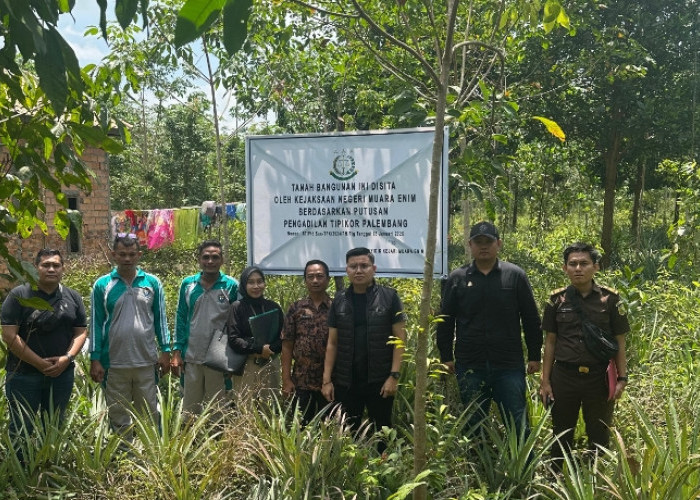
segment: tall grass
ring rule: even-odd
[[[66,487],[70,480],[67,458],[71,444],[71,437],[59,423],[59,413],[51,411],[43,414],[33,414],[25,413],[25,419],[32,421],[34,430],[31,434],[23,427],[18,438],[13,441],[7,431],[3,432],[0,442],[2,447],[2,463],[0,467],[0,489],[11,492],[19,497],[24,496],[37,498],[52,492],[66,491]],[[75,416],[73,412],[67,412],[65,419],[66,426],[70,426]],[[21,455],[24,463],[20,462],[19,455]]]
[[[619,432],[615,433],[612,449],[606,451],[610,460],[617,465],[615,475],[605,475],[600,478],[604,484],[603,490],[613,498],[623,500],[656,500],[676,498],[681,499],[694,499],[700,497],[700,426],[686,417],[682,418],[678,413],[674,401],[675,395],[670,395],[666,408],[664,425],[658,426],[648,417],[639,405],[635,403],[633,415],[637,433],[625,439]],[[695,406],[693,414],[697,417],[700,413],[700,406]]]
[[[217,490],[209,491],[223,464],[215,456],[222,451],[218,445],[222,417],[215,404],[206,405],[201,414],[196,417],[182,411],[182,401],[176,397],[177,392],[172,384],[168,384],[165,393],[161,393],[159,400],[160,415],[149,415],[139,416],[133,413],[135,438],[132,444],[128,459],[136,469],[140,471],[157,490],[167,492],[167,497],[175,499],[205,498]]]
[[[453,377],[440,372],[433,338],[430,334],[432,355],[427,409],[428,469],[415,478],[412,471],[413,435],[412,429],[415,368],[414,352],[421,283],[410,280],[393,280],[388,283],[398,289],[409,316],[407,350],[394,410],[394,429],[353,437],[340,418],[319,418],[304,428],[283,401],[268,405],[243,402],[235,409],[208,408],[196,419],[183,414],[176,381],[165,379],[161,384],[160,414],[157,422],[147,416],[135,416],[132,442],[110,432],[102,390],[87,377],[88,359],[79,357],[73,398],[62,426],[50,415],[43,426],[37,418],[35,435],[25,437],[26,466],[20,466],[7,432],[0,433],[0,498],[146,499],[199,498],[224,499],[406,498],[417,484],[426,484],[431,499],[464,499],[547,498],[583,500],[603,498],[628,499],[690,499],[700,496],[700,428],[695,421],[700,413],[699,355],[700,351],[700,290],[689,277],[674,276],[655,252],[649,249],[639,254],[630,251],[618,257],[620,267],[600,274],[598,281],[619,288],[633,326],[628,338],[630,384],[615,411],[612,445],[589,462],[576,455],[567,459],[563,474],[553,474],[548,465],[548,450],[553,439],[549,415],[537,401],[537,378],[529,378],[528,397],[532,431],[526,438],[508,433],[495,416],[487,422],[483,446],[462,431],[470,409],[461,407]],[[503,257],[527,268],[539,304],[546,300],[550,290],[566,284],[560,261],[561,246],[575,238],[587,239],[573,223],[536,235],[524,230],[507,236]],[[146,258],[143,266],[161,276],[168,292],[171,313],[181,277],[197,270],[192,253],[173,252],[174,263],[161,254]],[[285,307],[304,293],[299,277],[270,277],[267,295]],[[64,279],[86,296],[94,277],[107,271],[101,268],[73,267]],[[9,415],[5,396],[0,397],[0,429],[7,429]],[[374,447],[380,438],[389,445],[386,456],[379,455]],[[245,265],[240,253],[235,256],[235,275]],[[437,310],[440,290],[438,285],[430,304]],[[583,439],[583,425],[576,426],[576,443]],[[451,267],[463,264],[461,255],[453,260]]]
[[[292,407],[275,400],[270,407],[262,408],[254,401],[247,402],[242,409],[252,427],[242,444],[243,448],[257,460],[261,472],[245,469],[258,482],[257,491],[277,485],[284,485],[284,497],[293,500],[308,498],[343,498],[358,495],[370,498],[382,498],[380,485],[368,480],[366,468],[372,456],[377,440],[365,431],[353,438],[343,416],[326,417],[320,414],[306,426],[302,426],[298,413],[294,412]]]

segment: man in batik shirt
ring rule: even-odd
[[[330,281],[329,269],[326,263],[320,260],[312,260],[306,263],[304,274],[304,283],[310,295],[291,304],[286,316],[282,333],[282,367],[283,393],[287,396],[293,396],[296,404],[302,412],[302,420],[305,425],[328,403],[321,392],[326,347],[328,336],[328,327],[327,320],[331,299],[326,291]]]

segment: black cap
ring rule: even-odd
[[[471,228],[470,232],[469,241],[479,236],[486,236],[494,240],[498,240],[500,237],[497,229],[491,222],[483,221],[476,224]]]

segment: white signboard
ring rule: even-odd
[[[345,252],[354,247],[367,247],[374,253],[378,276],[421,277],[423,273],[428,232],[434,230],[437,237],[434,271],[436,276],[447,274],[446,212],[447,206],[447,132],[445,137],[437,227],[428,228],[429,185],[434,129],[422,128],[374,132],[271,136],[248,136],[246,143],[248,261],[273,274],[301,274],[308,259],[323,259],[334,275],[345,274]]]

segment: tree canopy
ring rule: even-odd
[[[0,142],[5,149],[0,180],[0,254],[6,261],[10,275],[32,275],[31,268],[18,261],[8,250],[8,243],[12,235],[28,236],[35,228],[47,232],[47,223],[40,217],[46,208],[41,191],[46,188],[64,208],[68,202],[61,191],[63,186],[73,186],[90,191],[90,173],[79,157],[86,146],[100,147],[109,153],[120,152],[121,142],[110,137],[111,130],[120,130],[124,136],[128,132],[111,113],[120,98],[114,90],[125,76],[118,66],[89,66],[81,68],[73,50],[57,30],[58,16],[69,15],[75,5],[75,0],[28,0],[21,2],[0,2],[1,35],[0,60],[3,70],[0,75]],[[221,15],[224,27],[223,44],[233,52],[242,44],[249,10],[247,0],[222,0],[216,1],[190,0],[181,7],[176,30],[177,43],[181,45],[199,36]],[[122,28],[126,29],[140,18],[146,24],[149,0],[116,0],[115,15]],[[60,209],[52,222],[59,234],[66,235],[69,225],[66,212]],[[100,8],[99,24],[103,37],[107,37],[107,1],[96,0]],[[137,78],[131,78],[132,84],[140,85]]]

